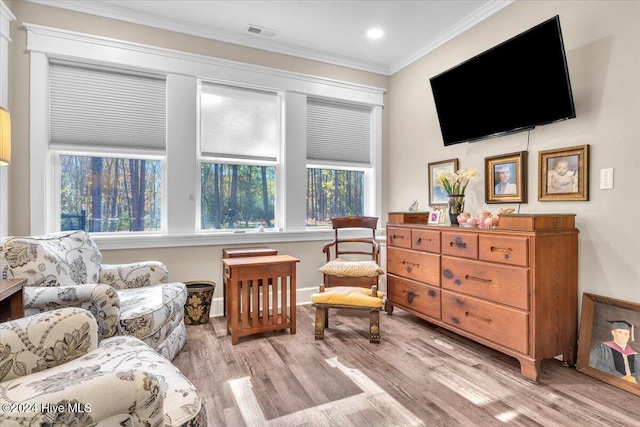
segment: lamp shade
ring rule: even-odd
[[[0,106],[0,166],[8,165],[11,160],[11,134],[10,115],[8,111]]]

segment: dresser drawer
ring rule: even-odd
[[[442,232],[441,251],[443,254],[474,259],[478,259],[478,235],[475,233],[466,233]]]
[[[387,250],[387,264],[388,272],[392,274],[436,286],[440,286],[440,257],[439,255],[420,252],[411,250],[389,247]]]
[[[391,275],[389,274],[387,284],[387,299],[392,302],[414,310],[420,313],[435,319],[440,320],[441,307],[440,298],[440,289],[435,287],[415,282]]]
[[[443,290],[442,295],[442,322],[502,345],[524,354],[528,354],[528,313],[484,301],[471,297]]]
[[[412,229],[412,243],[411,248],[417,250],[436,253],[440,253],[440,232],[438,231],[426,230]]]
[[[494,302],[508,305],[525,310],[529,309],[529,302],[528,269],[455,258],[443,256],[441,260],[442,268],[441,284],[443,288],[470,295]]]
[[[528,266],[528,253],[529,239],[526,237],[514,237],[490,235],[489,236],[479,235],[479,259],[484,260],[519,266]]]
[[[407,248],[411,248],[411,229],[391,227],[387,227],[387,246],[393,246]]]

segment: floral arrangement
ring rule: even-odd
[[[447,195],[464,195],[467,186],[469,182],[478,176],[478,171],[474,168],[466,170],[460,170],[454,173],[446,173],[442,171],[438,171],[436,177],[437,185],[444,189]]]

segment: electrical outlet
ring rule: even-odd
[[[604,168],[606,169],[601,169],[600,174],[600,189],[613,189],[614,172],[614,168]]]

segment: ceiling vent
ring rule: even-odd
[[[274,30],[257,26],[255,25],[249,24],[247,31],[252,34],[269,37],[273,37],[278,33]]]

